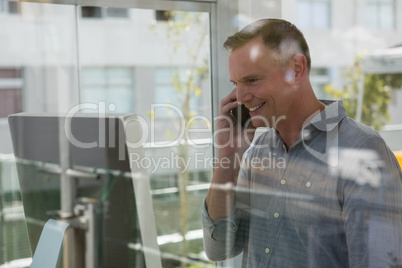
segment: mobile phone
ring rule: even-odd
[[[238,106],[232,109],[231,111],[231,115],[240,123],[243,128],[247,127],[251,125],[250,115],[249,114],[249,110],[243,105],[238,105]]]

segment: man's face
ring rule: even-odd
[[[236,93],[237,101],[243,104],[247,107],[252,118],[253,127],[276,127],[275,123],[283,116],[287,116],[287,111],[291,108],[293,87],[291,82],[293,74],[290,70],[285,70],[274,61],[270,51],[263,43],[261,38],[257,37],[246,44],[233,50],[229,57],[229,73],[231,81],[236,85]]]

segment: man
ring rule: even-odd
[[[321,101],[316,98],[309,80],[311,62],[308,46],[301,32],[289,22],[277,19],[262,19],[251,24],[227,39],[224,45],[230,51],[229,62],[229,76],[236,88],[220,102],[220,116],[217,122],[216,139],[218,150],[212,181],[202,210],[205,252],[212,261],[222,261],[243,253],[243,267],[402,267],[402,172],[393,154],[375,131],[349,118],[341,101]],[[249,110],[251,121],[245,128],[239,125],[231,111],[241,103]],[[249,145],[258,127],[268,128]]]

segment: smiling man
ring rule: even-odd
[[[309,49],[302,33],[292,23],[277,19],[262,19],[251,24],[227,39],[224,45],[230,51],[229,62],[229,76],[235,87],[220,103],[220,116],[217,122],[216,140],[218,151],[212,181],[202,211],[205,252],[212,261],[222,261],[243,253],[243,267],[396,267],[401,264],[402,248],[402,174],[396,158],[376,132],[348,117],[341,101],[321,101],[316,98],[309,79],[311,64]],[[248,109],[251,120],[247,127],[242,127],[230,112],[241,103]],[[257,127],[268,128],[251,145]],[[263,160],[269,160],[270,165],[266,165]]]

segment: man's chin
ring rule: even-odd
[[[250,128],[255,128],[264,127],[268,127],[267,124],[268,126],[268,121],[263,120],[259,119],[252,119],[250,123],[249,129]]]
[[[255,116],[253,117],[252,118],[251,123],[254,128],[260,128],[258,127],[265,128],[276,128],[279,123],[286,118],[285,116],[281,116],[277,118],[275,117],[270,118],[270,120],[263,116]]]

